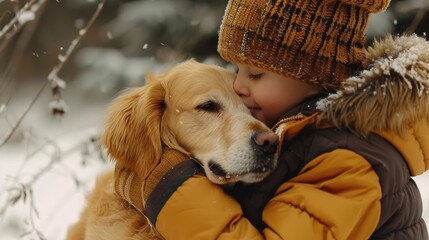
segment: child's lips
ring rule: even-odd
[[[258,110],[261,108],[257,107],[250,107],[248,106],[247,108],[252,111],[253,110]]]
[[[261,109],[258,107],[248,107],[249,111],[250,111],[252,116],[256,116],[254,115]]]
[[[251,115],[254,115],[254,113],[260,110],[260,107],[254,104],[246,104],[246,102],[244,102],[249,111],[253,114]]]

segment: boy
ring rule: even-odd
[[[254,115],[276,131],[282,140],[279,164],[275,172],[262,182],[251,186],[238,185],[232,190],[233,198],[201,175],[181,176],[184,180],[180,186],[157,184],[153,187],[157,193],[172,192],[164,202],[152,202],[159,197],[153,194],[143,202],[158,210],[149,214],[157,231],[166,239],[428,239],[427,227],[422,219],[422,205],[419,191],[410,176],[423,173],[429,166],[428,88],[429,66],[428,42],[417,37],[390,38],[374,47],[365,58],[364,35],[369,13],[384,10],[390,1],[350,0],[316,0],[272,1],[230,0],[220,30],[218,50],[224,59],[237,64],[238,68],[234,89]],[[371,62],[363,72],[365,61]],[[326,96],[340,89],[336,95]]]

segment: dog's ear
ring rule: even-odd
[[[148,75],[146,86],[129,90],[117,98],[110,107],[107,117],[106,125],[102,141],[106,147],[109,155],[121,164],[135,171],[141,177],[145,179],[152,169],[157,165],[160,160],[162,149],[160,134],[161,124],[161,120],[164,106],[165,90],[160,80],[154,79],[153,75]]]

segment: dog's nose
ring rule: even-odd
[[[266,154],[273,154],[276,152],[279,139],[278,135],[272,132],[258,132],[253,135],[252,139],[255,147],[256,147],[261,151]]]

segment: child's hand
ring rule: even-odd
[[[284,160],[279,159],[279,161],[275,171],[271,174],[263,181],[259,183],[255,184],[248,185],[241,183],[237,183],[232,190],[229,191],[230,194],[235,197],[240,204],[245,217],[260,231],[261,231],[266,227],[262,220],[262,213],[266,205],[270,199],[274,196],[275,192],[280,185],[285,182],[284,176],[289,172],[289,168]]]

